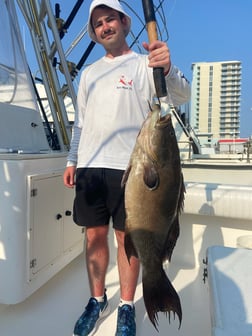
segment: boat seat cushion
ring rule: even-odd
[[[212,327],[212,336],[252,336],[252,249],[232,248],[220,246],[212,246],[207,249],[208,271],[208,280],[210,300],[210,307]]]
[[[189,182],[185,182],[186,189],[184,211],[185,214],[193,214],[207,216],[215,216],[227,218],[232,218],[246,220],[252,220],[252,187],[244,185],[235,185],[223,184],[209,183]]]

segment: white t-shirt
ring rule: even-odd
[[[81,76],[77,99],[77,110],[76,112],[70,151],[68,157],[68,165],[77,163],[77,167],[98,167],[124,170],[127,166],[140,128],[149,111],[149,107],[155,94],[152,68],[148,67],[148,59],[146,55],[140,55],[132,51],[131,53],[113,58],[104,57],[94,63],[84,70]],[[168,91],[167,102],[176,106],[184,103],[189,99],[190,91],[189,85],[181,72],[173,66],[166,78]]]

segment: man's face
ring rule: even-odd
[[[125,18],[121,19],[118,12],[112,9],[108,8],[98,8],[100,7],[94,9],[92,16],[92,25],[97,38],[98,42],[102,44],[106,50],[113,48],[120,48],[121,44],[125,42],[125,36],[126,20]]]

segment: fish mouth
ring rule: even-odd
[[[169,113],[164,116],[159,116],[159,117],[156,123],[155,127],[161,129],[167,127],[168,127],[168,126],[171,122],[171,114]]]

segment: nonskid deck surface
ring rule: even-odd
[[[26,336],[30,335],[43,336],[71,336],[75,322],[83,310],[89,298],[89,292],[87,278],[85,274],[84,256],[82,254],[39,290],[24,302],[16,305],[0,305],[0,322],[1,336]],[[172,314],[170,325],[168,320],[163,313],[159,313],[159,334],[154,328],[146,315],[144,304],[142,298],[142,286],[140,280],[137,289],[135,304],[136,308],[137,336],[173,335],[188,336],[210,336],[210,318],[208,300],[208,292],[207,287],[202,281],[202,270],[197,268],[193,269],[180,269],[175,265],[171,264],[168,271],[169,275],[180,296],[183,310],[183,318],[181,328],[178,330],[179,323],[177,317],[174,321]],[[101,323],[96,335],[99,336],[113,336],[115,333],[117,314],[117,307],[119,300],[119,291],[117,269],[116,264],[111,264],[107,277],[107,293],[111,307],[111,314]]]

